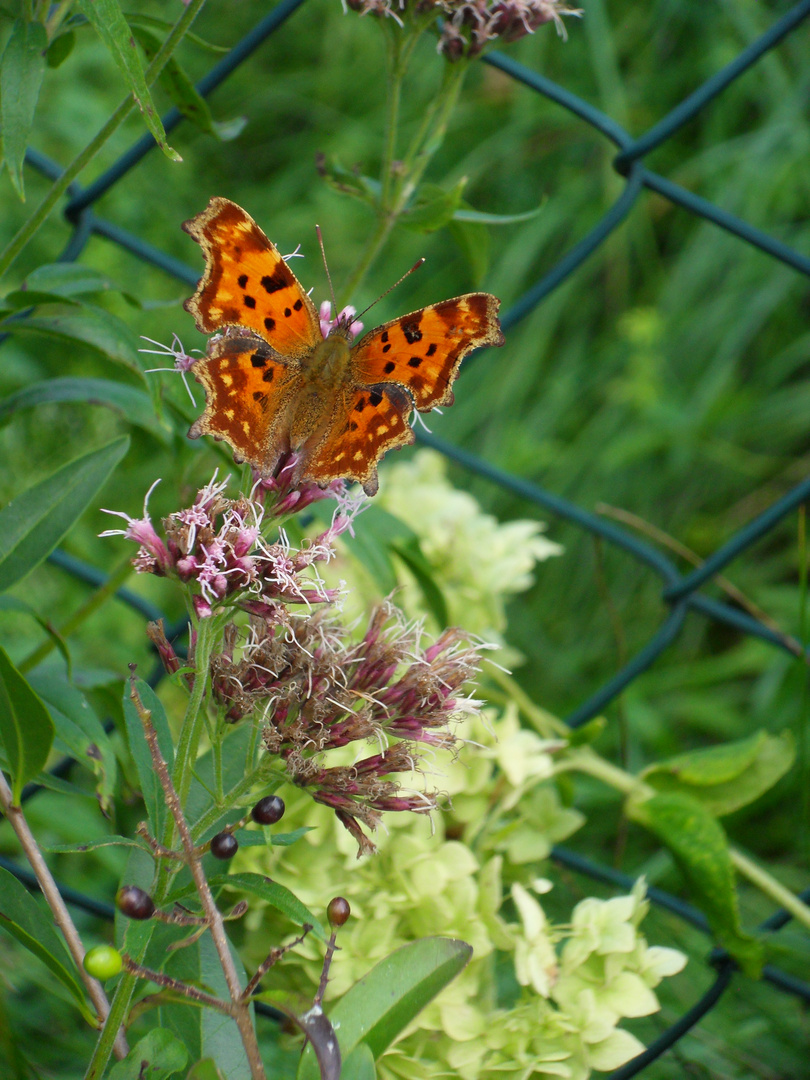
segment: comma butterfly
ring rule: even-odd
[[[341,477],[359,481],[370,496],[378,489],[376,466],[386,451],[415,441],[408,420],[413,409],[424,412],[453,402],[452,385],[463,357],[477,347],[504,344],[497,315],[500,300],[484,292],[470,293],[426,307],[373,329],[353,344],[350,317],[341,318],[324,339],[315,306],[277,249],[245,211],[225,198],[215,197],[204,211],[182,226],[202,247],[207,267],[195,293],[184,305],[202,332],[225,331],[210,341],[207,355],[194,364],[192,372],[206,390],[206,409],[188,432],[193,439],[207,433],[230,444],[237,460],[247,461],[265,476],[272,475],[284,454],[296,453],[293,482],[311,481],[321,485]]]

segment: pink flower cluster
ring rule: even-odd
[[[352,642],[345,629],[323,610],[299,619],[279,605],[274,617],[253,618],[245,640],[234,624],[226,628],[225,649],[211,658],[212,689],[233,721],[249,715],[264,722],[264,742],[268,751],[280,757],[292,782],[310,790],[315,800],[329,806],[358,842],[361,853],[375,849],[359,824],[375,829],[383,811],[431,812],[437,806],[437,792],[404,792],[391,775],[418,769],[420,746],[451,747],[456,739],[447,726],[463,712],[477,707],[478,703],[463,695],[462,687],[478,673],[481,648],[459,629],[446,630],[432,646],[421,647],[421,624],[409,623],[389,601],[376,609],[363,639]],[[378,751],[347,766],[328,766],[326,752],[359,741],[377,743]]]
[[[566,37],[562,15],[581,15],[581,10],[567,6],[563,0],[454,0],[343,0],[344,6],[365,15],[373,15],[392,18],[402,26],[411,11],[419,17],[431,12],[445,19],[437,47],[450,61],[479,55],[490,41],[510,42],[532,33],[541,25],[553,21],[560,35]]]
[[[290,489],[276,488],[283,495],[273,506],[274,515],[283,501],[297,509],[329,493],[339,501],[330,527],[301,549],[293,549],[282,529],[276,542],[268,543],[261,533],[264,510],[261,500],[245,498],[229,499],[223,493],[228,480],[218,482],[215,475],[211,482],[199,491],[193,505],[163,518],[163,537],[158,533],[148,513],[148,500],[155,485],[150,488],[145,499],[143,517],[136,520],[123,512],[104,510],[127,521],[126,529],[106,530],[101,536],[122,535],[140,546],[133,562],[138,572],[173,577],[198,588],[191,598],[197,617],[209,617],[219,603],[235,604],[259,616],[274,611],[278,602],[309,604],[330,602],[338,596],[338,590],[326,588],[315,571],[305,575],[317,562],[328,562],[334,554],[334,542],[341,533],[352,528],[352,520],[362,507],[363,499],[351,500],[338,491],[325,492],[316,487],[317,494],[299,489],[295,501]]]

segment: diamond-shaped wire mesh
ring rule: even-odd
[[[638,138],[633,138],[621,125],[577,96],[501,53],[487,54],[485,62],[579,117],[618,147],[613,167],[625,180],[623,191],[601,220],[508,310],[501,321],[506,331],[515,326],[591,256],[625,219],[647,189],[728,232],[802,274],[810,276],[810,258],[646,167],[644,157],[667,140],[810,16],[810,0],[801,0],[759,38]],[[791,653],[791,642],[754,617],[702,593],[702,587],[810,498],[810,479],[801,483],[729,539],[696,569],[684,575],[658,550],[619,527],[530,482],[510,474],[437,437],[420,432],[419,439],[469,471],[622,549],[660,577],[668,615],[646,645],[620,670],[565,719],[573,729],[593,718],[674,642],[690,609]],[[71,184],[65,215],[73,230],[60,259],[76,260],[93,234],[101,236],[192,287],[196,285],[198,272],[94,212],[95,202],[114,185],[124,181],[156,143],[146,134],[86,189]],[[736,965],[724,951],[716,948],[709,958],[717,973],[713,984],[697,1003],[640,1055],[612,1074],[611,1080],[624,1080],[637,1074],[679,1040],[716,1005],[734,978]],[[301,0],[284,0],[196,84],[203,97],[211,93],[305,2]],[[625,889],[633,886],[631,878],[556,845],[551,854],[557,862],[585,876]],[[649,888],[649,899],[708,934],[708,922],[698,910],[661,890]],[[767,964],[762,977],[776,988],[810,1002],[810,984]],[[104,575],[58,551],[51,559],[62,569],[95,585],[104,580]],[[59,165],[30,149],[26,161],[53,180],[61,174]],[[111,908],[67,889],[66,899],[104,917],[112,917]],[[160,617],[149,605],[127,591],[118,595],[147,618]],[[782,910],[762,924],[760,931],[775,931],[789,921],[790,915]],[[184,118],[173,108],[162,120],[167,134]],[[0,863],[28,882],[28,872],[0,857]]]

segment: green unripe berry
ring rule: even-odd
[[[88,950],[84,957],[83,964],[86,971],[95,978],[105,980],[117,975],[123,969],[123,960],[120,952],[111,945],[99,945]]]

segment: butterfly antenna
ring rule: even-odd
[[[320,226],[316,225],[316,231],[322,256],[323,263],[327,279],[329,284],[333,308],[333,316],[337,318],[338,311],[336,298],[327,262]]]
[[[422,257],[405,273],[393,284],[387,289],[374,301],[370,304],[360,313],[352,317],[352,321],[357,321],[382,299],[392,291],[406,278],[412,273],[423,265],[426,258]]]

